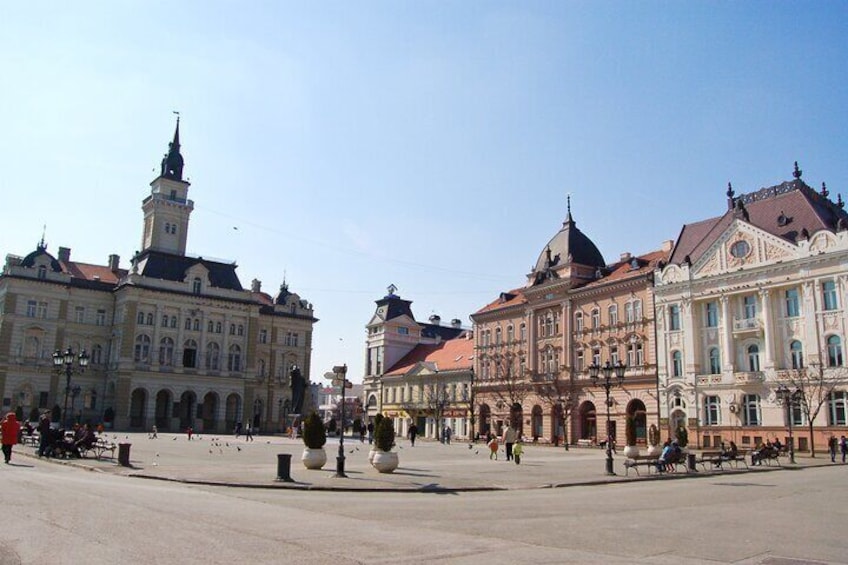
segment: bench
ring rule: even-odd
[[[651,455],[640,455],[642,454],[629,458],[624,461],[625,473],[627,477],[629,475],[629,471],[632,467],[639,476],[639,466],[647,466],[649,475],[651,473],[651,469],[657,470],[658,457]]]
[[[22,438],[21,437],[21,442],[23,445],[27,445],[35,447],[39,445],[40,434],[38,432],[34,432],[31,434],[24,434]]]
[[[706,466],[708,462],[712,467],[721,469],[725,463],[732,464],[736,467],[741,463],[748,467],[746,458],[747,452],[743,450],[739,450],[735,456],[730,456],[729,454],[718,451],[703,451],[700,458],[696,459],[696,464],[700,464],[706,472]]]
[[[577,442],[577,446],[580,447],[593,447],[594,445],[592,440],[590,439],[578,439]]]
[[[117,445],[106,440],[98,438],[94,443],[87,447],[80,446],[79,450],[82,457],[85,457],[90,451],[99,461],[107,452],[109,458],[114,458],[114,452],[117,447]]]
[[[779,449],[774,449],[774,448],[757,451],[751,453],[751,465],[758,465],[764,460],[769,467],[772,461],[776,462],[780,466],[782,466],[779,458],[787,454],[788,452],[788,447],[783,446]]]

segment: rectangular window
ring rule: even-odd
[[[266,344],[267,342],[268,333],[266,329],[263,329],[259,331],[259,342],[262,344]]]
[[[836,310],[838,307],[836,285],[835,281],[830,280],[822,283],[822,290],[823,308],[825,311]]]
[[[673,331],[680,330],[681,326],[680,313],[680,309],[679,305],[671,305],[669,308],[669,329]]]
[[[96,313],[96,319],[95,321],[96,325],[100,326],[104,326],[106,323],[106,310],[104,309],[98,309]]]
[[[610,362],[614,365],[618,363],[619,359],[619,355],[618,348],[613,346],[614,347],[610,347]]]
[[[618,324],[618,310],[616,304],[609,307],[608,313],[609,319],[609,324],[614,326]]]
[[[633,305],[631,302],[627,302],[626,304],[625,302],[625,319],[626,323],[631,323],[634,321],[633,316]]]
[[[706,327],[714,328],[718,326],[718,322],[719,318],[718,313],[718,302],[713,301],[705,303],[705,309]]]
[[[48,318],[47,317],[48,302],[39,302],[38,304],[37,313],[37,317],[44,319]]]
[[[398,327],[398,334],[403,335],[408,335],[409,333],[409,329],[406,327]]]
[[[582,372],[584,367],[584,360],[582,351],[577,351],[575,357],[575,370],[578,372]]]
[[[757,314],[757,305],[756,296],[750,295],[743,298],[744,319],[750,320],[756,318]]]
[[[74,313],[74,321],[80,324],[84,323],[85,319],[85,308],[82,306],[76,306]]]
[[[49,394],[47,391],[42,391],[40,392],[39,393],[39,408],[47,408],[48,404]]]
[[[720,400],[719,396],[706,396],[704,402],[705,412],[704,425],[720,425]]]
[[[26,317],[35,317],[37,312],[37,304],[35,300],[29,300],[27,302]]]
[[[593,349],[592,354],[592,362],[595,366],[599,366],[601,365],[600,354],[600,350],[598,349]]]
[[[830,394],[828,407],[829,415],[829,426],[843,426],[848,425],[848,420],[846,417],[848,402],[848,394],[844,391],[835,391]]]
[[[292,341],[291,345],[294,347],[298,347],[298,340],[299,336],[298,333],[293,333],[292,336]]]
[[[761,422],[760,413],[760,402],[759,395],[755,394],[749,394],[743,396],[743,424],[749,426],[759,426]]]
[[[800,316],[799,295],[797,289],[789,289],[785,291],[785,313],[786,317],[796,317]]]

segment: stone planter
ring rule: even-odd
[[[625,446],[623,451],[623,455],[628,458],[632,458],[639,455],[639,447],[635,445],[631,445],[629,446]]]
[[[314,470],[321,469],[325,464],[327,460],[327,456],[324,448],[313,449],[309,448],[304,448],[303,454],[301,460],[306,468]]]
[[[372,447],[369,452],[368,457],[368,462],[373,465],[373,460],[375,456],[378,451],[377,448],[372,446]]]
[[[653,457],[659,457],[662,451],[662,447],[658,445],[650,445],[646,453],[646,455]]]
[[[391,473],[397,468],[399,463],[398,454],[394,452],[377,451],[373,459],[372,464],[380,473]]]

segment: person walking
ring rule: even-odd
[[[44,456],[49,446],[50,432],[50,419],[48,413],[43,413],[38,424],[39,440],[39,447],[37,453],[39,457]]]
[[[513,454],[514,460],[516,465],[520,464],[521,457],[523,453],[523,445],[520,439],[518,439],[513,447]]]
[[[8,412],[0,425],[0,435],[2,435],[2,449],[6,465],[10,463],[13,446],[18,442],[20,430],[20,425],[17,420],[14,412]]]
[[[243,429],[245,437],[245,441],[254,441],[253,434],[252,426],[248,423]]]
[[[841,454],[842,463],[846,463],[846,456],[848,456],[848,438],[844,435],[842,435],[839,442]]]
[[[490,460],[494,458],[496,461],[498,458],[498,447],[499,449],[498,438],[494,435],[487,444],[490,450]]]
[[[449,446],[451,442],[452,430],[448,425],[444,429],[443,433],[444,443]]]
[[[158,437],[158,429],[156,425],[154,424],[151,429],[151,432],[149,436],[150,439],[157,439]]]
[[[413,422],[408,429],[408,434],[410,442],[411,442],[411,446],[414,447],[416,438],[418,432],[417,427]]]
[[[508,461],[512,460],[513,454],[513,446],[515,442],[517,437],[517,432],[511,425],[509,422],[503,434],[503,441],[505,445],[506,453],[506,460]]]
[[[835,435],[831,435],[828,441],[828,447],[832,463],[835,462],[836,458],[837,447],[838,443]]]

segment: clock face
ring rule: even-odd
[[[730,250],[731,255],[739,259],[746,257],[750,252],[750,246],[746,240],[740,240],[735,242],[731,245]]]

